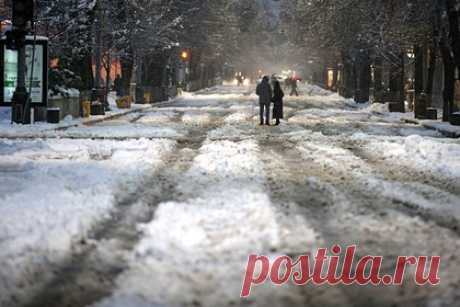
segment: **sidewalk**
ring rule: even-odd
[[[58,131],[80,126],[87,126],[96,124],[104,121],[118,118],[129,114],[146,111],[172,102],[173,101],[163,102],[152,104],[139,105],[133,104],[130,109],[120,109],[111,101],[110,105],[111,111],[102,116],[92,116],[89,118],[64,119],[58,124],[51,124],[44,122],[39,122],[32,125],[11,124],[11,112],[9,107],[4,107],[0,108],[0,138],[47,138],[52,137]]]
[[[424,120],[416,119],[413,117],[411,118],[403,116],[401,120],[407,123],[410,123],[420,125],[428,129],[437,131],[443,135],[450,138],[460,138],[460,126],[456,126],[452,125],[448,122],[443,122],[440,120]]]
[[[358,106],[354,103],[346,104],[351,107],[356,107],[381,116],[392,122],[400,122],[412,124],[419,125],[427,129],[434,130],[438,132],[446,137],[453,138],[460,138],[460,126],[456,126],[452,125],[448,122],[442,122],[440,119],[436,120],[426,120],[416,119],[414,112],[399,113],[395,112],[389,112],[389,107],[388,103],[386,104],[375,103],[373,104],[366,104]],[[438,110],[438,114],[442,119],[442,110]]]

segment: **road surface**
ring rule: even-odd
[[[71,128],[60,132],[59,139],[2,141],[1,154],[22,163],[1,164],[0,175],[4,183],[13,184],[13,173],[24,172],[18,165],[33,165],[45,181],[51,177],[69,181],[70,197],[79,197],[108,178],[110,183],[97,190],[97,198],[77,198],[88,213],[82,217],[64,208],[52,224],[47,217],[40,220],[35,241],[31,239],[22,249],[16,245],[2,255],[3,302],[12,306],[76,307],[81,306],[428,306],[460,306],[460,228],[460,173],[449,168],[449,156],[459,151],[460,141],[446,138],[421,127],[402,123],[374,108],[356,106],[351,102],[314,88],[303,88],[303,97],[286,98],[285,119],[279,127],[258,126],[256,98],[249,87],[222,86],[183,97],[167,105],[86,127]],[[296,257],[334,244],[358,246],[358,257],[368,255],[384,256],[384,272],[392,272],[397,255],[441,255],[440,286],[416,286],[409,273],[403,286],[272,286],[268,284],[256,287],[248,299],[239,299],[248,254]],[[65,227],[53,229],[52,247],[45,247],[46,225],[55,225],[64,217],[67,225],[76,219],[88,221],[70,229]],[[26,184],[32,174],[16,189],[1,187],[3,195],[32,194],[35,190]],[[65,203],[67,198],[57,193],[48,199],[47,215],[52,216],[53,208]],[[20,232],[18,226],[10,226],[11,237],[31,236],[32,230]],[[29,211],[28,204],[19,209],[11,208],[5,213],[20,217]],[[6,236],[0,238],[0,244],[8,247],[14,243]],[[19,198],[3,198],[4,206]],[[12,262],[15,253],[28,256]],[[13,272],[14,280],[6,281],[8,272]],[[28,221],[32,223],[39,218],[34,215]],[[45,171],[39,165],[49,163]],[[82,183],[73,187],[74,179]]]

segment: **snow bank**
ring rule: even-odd
[[[41,285],[36,278],[40,275],[40,282],[46,282],[52,273],[51,267],[68,255],[73,243],[86,235],[95,222],[107,218],[114,205],[113,195],[119,187],[134,185],[141,179],[146,171],[160,164],[163,156],[174,148],[174,142],[164,140],[152,141],[143,140],[124,142],[78,140],[22,141],[0,141],[0,294],[0,305],[7,306],[13,295],[20,298],[34,288]]]
[[[119,139],[128,138],[178,138],[184,136],[179,130],[172,127],[163,127],[159,126],[155,127],[151,127],[139,124],[134,124],[132,125],[125,125],[121,126],[113,125],[114,126],[109,125],[85,127],[82,126],[71,128],[61,133],[61,136],[79,138],[115,138]]]
[[[209,105],[209,101],[214,101],[219,104],[220,103],[224,103],[228,101],[237,100],[241,99],[245,97],[241,92],[235,93],[207,93],[200,92],[198,93],[185,93],[176,100],[180,102],[186,101],[188,105],[194,106],[201,105]]]
[[[448,135],[449,137],[460,138],[460,126],[454,126],[447,122],[443,122],[431,120],[422,120],[421,123],[424,127],[435,130],[441,132],[445,135]]]
[[[300,124],[308,124],[319,123],[323,124],[338,123],[352,123],[365,122],[369,121],[372,115],[366,112],[351,110],[340,109],[330,108],[325,109],[321,108],[311,108],[313,109],[303,110],[295,113],[287,120],[291,123]]]
[[[157,111],[155,112],[151,112],[143,116],[135,123],[142,124],[150,125],[153,124],[160,124],[169,123],[179,114],[173,111]]]
[[[418,136],[400,137],[374,137],[361,133],[351,138],[356,142],[353,147],[372,159],[381,161],[376,165],[342,144],[343,139],[322,136],[318,134],[312,134],[309,140],[299,142],[298,148],[304,157],[334,177],[346,180],[352,185],[356,185],[382,201],[386,209],[395,206],[405,206],[421,215],[428,214],[431,219],[454,228],[458,228],[460,224],[460,197],[449,192],[433,186],[429,182],[421,183],[428,177],[412,171],[413,179],[400,179],[392,175],[405,167],[410,175],[412,169],[430,173],[433,177],[446,179],[454,185],[460,183],[460,143],[454,144],[448,141]],[[389,173],[381,170],[387,165]]]
[[[366,112],[374,113],[385,114],[389,112],[389,103],[375,103],[371,104],[367,104],[363,109],[363,111],[368,111]]]
[[[224,118],[224,122],[228,124],[234,124],[232,125],[250,122],[256,111],[254,107],[254,111],[253,109],[247,107],[243,109],[239,109],[239,111],[231,114],[227,116]]]
[[[7,107],[0,107],[0,124],[9,124],[11,120],[11,108]]]
[[[416,135],[413,135],[395,142],[394,138],[374,140],[368,147],[371,146],[373,150],[377,150],[386,160],[393,161],[411,166],[421,170],[429,171],[436,175],[441,175],[450,178],[456,178],[460,180],[460,142],[450,142],[442,139],[428,138]]]
[[[224,138],[233,139],[239,139],[248,138],[250,133],[250,132],[254,130],[249,128],[253,128],[253,126],[249,127],[242,126],[241,124],[239,125],[235,125],[227,124],[225,125],[220,127],[209,132],[208,133],[208,138],[213,140],[218,139]],[[243,129],[246,128],[248,129]]]
[[[334,93],[328,90],[326,90],[316,85],[308,83],[299,83],[298,87],[301,93],[305,95],[312,96],[330,96],[334,95]]]
[[[212,120],[212,118],[210,114],[206,112],[188,112],[188,113],[182,116],[182,122],[186,125],[205,126],[211,124]]]
[[[44,122],[36,123],[32,125],[11,124],[11,107],[0,107],[0,133],[1,137],[43,137],[47,135],[52,135],[53,133],[49,131],[57,128],[61,126],[72,124],[77,124],[81,121],[75,119],[71,119],[67,118],[66,121],[61,121],[61,123],[57,125],[55,124],[49,124]]]

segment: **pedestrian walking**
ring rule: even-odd
[[[284,116],[283,111],[283,101],[284,93],[278,80],[275,80],[274,83],[273,95],[272,102],[274,103],[273,112],[273,117],[276,121],[275,125],[279,126],[281,118],[282,120]]]
[[[298,80],[296,78],[292,77],[289,83],[291,87],[291,91],[290,96],[299,96],[298,89],[297,90],[298,84]]]
[[[270,106],[273,94],[272,89],[269,83],[269,78],[268,76],[264,76],[261,83],[257,86],[256,90],[256,94],[259,96],[260,116],[260,125],[270,125]],[[264,117],[265,114],[265,119]]]
[[[236,76],[237,86],[239,87],[244,85],[244,82],[245,78],[240,71]]]
[[[287,77],[284,81],[284,88],[287,92],[290,89],[291,85],[291,81],[292,81],[291,77]]]

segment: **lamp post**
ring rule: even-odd
[[[13,95],[12,118],[12,122],[27,124],[30,124],[30,107],[28,101],[30,97],[29,93],[27,91],[25,82],[26,80],[26,47],[25,45],[26,35],[32,27],[34,16],[34,0],[17,0],[13,2],[12,20],[13,26],[13,30],[9,36],[15,41],[11,46],[18,50],[18,65],[16,89]]]
[[[185,49],[181,51],[180,52],[180,56],[179,54],[180,59],[184,65],[185,72],[184,73],[184,78],[183,83],[184,83],[183,87],[187,90],[189,90],[188,84],[189,80],[190,67],[189,66],[191,55],[190,51]]]

